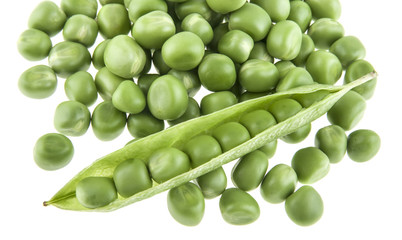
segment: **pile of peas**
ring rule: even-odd
[[[250,0],[100,0],[100,10],[96,0],[61,0],[60,7],[50,1],[43,1],[34,9],[28,20],[28,29],[21,34],[18,43],[18,50],[27,60],[36,61],[48,58],[48,65],[37,65],[25,71],[18,81],[19,88],[25,96],[37,99],[47,98],[55,92],[59,78],[65,78],[64,89],[68,100],[59,104],[54,112],[54,126],[58,133],[49,133],[39,138],[34,147],[34,160],[41,169],[56,170],[67,165],[73,157],[74,149],[69,137],[83,136],[91,126],[96,137],[103,141],[110,141],[118,137],[126,127],[135,140],[162,131],[166,123],[170,126],[229,107],[240,102],[310,84],[336,84],[345,71],[344,83],[349,83],[373,71],[373,66],[364,59],[367,50],[356,36],[346,36],[343,26],[338,22],[341,12],[340,0]],[[346,154],[355,162],[365,162],[374,157],[380,148],[380,138],[374,131],[363,129],[346,134],[356,126],[363,116],[367,100],[373,96],[377,79],[373,79],[349,92],[337,102],[327,114],[330,125],[319,130],[315,137],[315,146],[301,149],[294,154],[290,165],[278,164],[268,171],[268,159],[274,156],[277,144],[276,140],[240,158],[233,168],[230,176],[235,188],[227,188],[227,177],[222,167],[183,185],[169,190],[167,198],[168,208],[173,218],[183,225],[194,226],[199,224],[204,214],[205,199],[220,197],[219,206],[224,220],[231,224],[242,225],[254,222],[260,215],[259,205],[248,192],[259,187],[262,196],[267,202],[276,204],[285,202],[285,210],[291,220],[302,226],[313,225],[323,214],[323,202],[319,194],[311,185],[327,175],[331,164],[340,162]],[[126,198],[195,168],[247,141],[268,128],[291,117],[327,95],[324,91],[308,95],[300,95],[275,101],[266,108],[244,114],[239,120],[219,125],[209,133],[196,136],[179,148],[168,147],[157,150],[146,160],[133,158],[123,162],[116,167],[112,178],[95,176],[82,179],[76,186],[76,198],[86,208],[104,207],[119,197]],[[302,142],[310,133],[312,124],[308,124],[279,139],[291,144]],[[198,103],[194,98],[201,86],[211,92]],[[51,38],[61,32],[65,40],[53,46]],[[105,39],[90,53],[88,49],[94,45],[98,37]],[[92,111],[88,110],[98,99],[98,94],[103,100]],[[97,71],[94,78],[88,71],[91,64]],[[297,182],[305,185],[296,190]],[[151,72],[152,65],[157,72]]]

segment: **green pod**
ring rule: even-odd
[[[249,58],[250,59],[257,59],[262,60],[273,63],[274,62],[274,58],[270,56],[267,50],[265,42],[261,41],[254,43],[254,46],[250,53]]]
[[[55,133],[49,133],[40,137],[36,142],[33,151],[33,157],[35,162],[37,166],[44,170],[51,171],[60,169],[68,165],[72,159],[74,154],[74,148],[72,142],[65,136],[61,134]]]
[[[381,140],[378,134],[372,130],[364,129],[360,129],[350,133],[347,139],[347,153],[350,159],[356,162],[365,162],[371,159],[377,154],[380,149],[381,144]]]
[[[280,60],[282,61],[277,61],[275,64],[278,70],[280,78],[281,79],[292,69],[296,67],[292,61],[286,60]]]
[[[199,14],[197,13],[193,13],[188,15],[182,20],[181,27],[182,31],[187,31],[195,33],[202,40],[205,45],[209,44],[212,41],[213,37],[213,30],[211,26],[208,21]]]
[[[196,71],[182,71],[174,69],[171,69],[167,74],[172,75],[181,81],[186,89],[189,97],[194,97],[200,89],[201,87],[201,83],[198,75]]]
[[[201,221],[203,217],[205,208],[205,201],[202,193],[198,186],[192,183],[188,182],[188,183],[171,189],[168,193],[167,198],[167,203],[168,209],[172,217],[178,222],[186,226],[194,226],[198,225]]]
[[[102,207],[107,205],[113,201],[117,198],[117,192],[114,183],[112,179],[108,177],[87,177],[78,182],[76,188],[75,194],[79,203],[85,207],[92,209]]]
[[[211,53],[204,57],[198,68],[198,75],[200,79],[202,85],[207,89],[211,91],[220,91],[229,90],[235,84],[237,76],[235,65],[231,59],[227,56],[222,54],[215,53]]]
[[[99,140],[106,141],[110,141],[118,137],[123,131],[125,127],[126,123],[126,114],[116,109],[113,105],[111,101],[104,101],[96,106],[92,114],[92,118],[91,122],[93,131],[95,135]]]
[[[266,172],[268,168],[268,158],[262,151],[256,150],[239,159],[239,160],[235,165],[232,170],[231,174],[231,178],[234,185],[238,188],[244,191],[250,191],[257,188],[260,184],[263,179]]]
[[[300,51],[296,58],[295,58],[291,61],[297,66],[304,66],[307,60],[311,53],[315,50],[315,46],[314,42],[309,35],[303,34],[302,37],[302,42],[301,46]]]
[[[152,56],[152,60],[153,64],[155,67],[157,71],[160,75],[164,75],[168,73],[172,68],[167,65],[162,56],[162,54],[161,50],[155,50]]]
[[[293,168],[285,164],[278,164],[271,169],[266,175],[262,181],[260,189],[260,192],[263,199],[270,203],[276,204],[284,202],[294,191],[296,187],[298,180],[297,175]]]
[[[96,17],[98,6],[98,2],[95,0],[61,0],[60,5],[61,8],[68,17],[75,15],[81,14],[89,17],[93,19]]]
[[[136,21],[142,16],[148,13],[155,11],[160,11],[167,12],[168,8],[166,2],[162,0],[131,0],[127,7],[128,9],[129,15],[129,19],[135,24]]]
[[[336,125],[331,125],[322,128],[318,130],[315,136],[315,146],[325,153],[329,159],[330,163],[337,163],[341,161],[346,154],[347,144],[347,137],[345,133],[344,129]]]
[[[243,92],[242,92],[239,98],[239,102],[242,102],[247,101],[253,99],[254,99],[265,96],[272,94],[273,94],[273,91],[269,91],[265,92],[257,93],[245,91]]]
[[[226,174],[223,168],[221,167],[219,168],[214,170],[208,173],[197,178],[196,181],[202,192],[205,198],[210,199],[220,196],[225,190],[227,186],[227,179]]]
[[[224,35],[229,31],[228,24],[227,22],[217,25],[213,30],[213,38],[207,47],[215,52],[218,51],[218,46],[219,42],[223,35]]]
[[[242,7],[246,2],[246,0],[206,0],[207,3],[210,8],[214,11],[218,13],[225,14],[232,12]]]
[[[349,65],[346,70],[344,78],[344,84],[347,84],[358,79],[359,78],[369,73],[374,71],[374,67],[368,62],[364,60],[356,60]],[[377,78],[375,78],[359,86],[354,88],[353,91],[357,92],[358,93],[367,100],[371,98],[374,94],[377,82]]]
[[[131,25],[127,10],[123,5],[115,3],[107,4],[102,7],[99,12],[97,17],[97,21],[99,29],[99,31],[103,38],[107,39],[111,39],[119,35],[124,35],[128,34],[131,28]]]
[[[126,198],[131,196],[137,193],[152,187],[152,181],[147,168],[146,164],[142,161],[138,159],[128,159],[118,165],[115,169],[113,173],[113,178],[117,191],[122,197]]]
[[[107,39],[98,44],[95,48],[92,55],[92,63],[94,67],[98,70],[99,70],[104,67],[105,67],[104,58],[104,52],[107,45],[110,41],[110,39]]]
[[[148,94],[149,89],[152,84],[160,75],[158,74],[142,74],[144,75],[140,75],[137,81],[137,83],[139,87],[145,96]]]
[[[51,96],[55,91],[57,87],[57,77],[54,71],[49,67],[45,65],[38,65],[28,69],[22,73],[18,80],[18,87],[21,92],[26,96],[30,98],[39,99],[43,99]]]
[[[65,135],[70,136],[81,136],[85,134],[89,128],[91,116],[87,106],[79,102],[75,101],[64,101],[57,106],[55,111],[54,118],[54,126],[57,131]]]
[[[338,58],[333,54],[329,52],[323,50],[319,50],[311,53],[306,62],[306,66],[305,66],[307,70],[311,75],[313,77],[314,81],[323,84],[328,84],[333,85],[338,81],[342,74],[342,65]]]
[[[171,147],[162,148],[157,150],[149,157],[148,164],[148,168],[152,178],[158,183],[161,183],[190,170],[190,161],[187,155],[183,152],[175,148]]]
[[[331,18],[335,20],[339,19],[341,15],[341,4],[339,0],[305,0],[305,1],[310,7],[312,11],[313,16],[315,19],[326,18]]]
[[[309,107],[313,104],[321,100],[325,97],[328,96],[328,92],[326,91],[316,91],[316,92],[305,94],[298,94],[293,96],[293,100],[294,99],[300,103],[304,108],[308,108]]]
[[[200,110],[200,108],[197,101],[193,98],[189,97],[188,100],[188,105],[186,110],[183,115],[182,115],[178,118],[177,119],[168,121],[169,125],[171,126],[176,125],[183,122],[187,121],[200,116],[201,115]]]
[[[353,91],[347,93],[328,111],[327,116],[328,119],[331,124],[341,126],[345,131],[350,130],[354,128],[360,121],[363,118],[366,107],[366,103],[364,98],[360,95]]]
[[[360,40],[357,37],[353,36],[346,36],[339,39],[332,44],[329,51],[336,55],[341,62],[343,67],[345,68],[349,65],[354,61],[359,59],[363,59],[366,55],[366,51],[364,46]]]
[[[71,17],[67,20],[63,29],[63,34],[64,40],[69,41],[77,42],[82,44],[88,48],[94,44],[98,34],[98,26],[95,20],[85,15],[79,14],[80,15],[75,15]]]
[[[253,137],[277,123],[275,119],[272,114],[267,111],[263,110],[255,110],[244,115],[240,118],[239,123],[246,127],[249,132],[251,137]]]
[[[297,57],[300,51],[301,46],[302,42],[302,33],[300,27],[294,22],[289,20],[279,21],[276,25],[274,25],[268,35],[266,42],[266,46],[269,54],[273,57],[283,60],[291,60]]]
[[[115,107],[119,110],[127,113],[134,114],[142,112],[145,108],[146,104],[146,100],[144,95],[140,88],[131,80],[126,80],[121,82],[114,92],[112,96],[112,102]]]
[[[295,154],[292,159],[291,166],[295,171],[297,175],[299,182],[305,184],[312,184],[320,180],[328,174],[330,167],[330,162],[326,154],[319,149],[315,147],[309,147],[298,150]]]
[[[273,63],[267,61],[256,59],[252,59],[245,62],[241,67],[238,74],[239,75],[238,79],[242,87],[246,90],[250,92],[265,92],[274,89],[277,84],[279,80],[279,72]]]
[[[288,0],[251,0],[250,2],[260,6],[261,7],[268,13],[273,22],[278,22],[287,19],[290,13],[290,1]]]
[[[97,99],[98,95],[96,86],[93,77],[87,72],[83,71],[79,71],[69,76],[66,80],[64,84],[64,88],[66,95],[68,99],[73,101],[77,101],[87,106],[93,105]]]
[[[211,136],[207,135],[201,135],[196,137],[195,137],[188,141],[185,145],[183,151],[190,157],[192,167],[195,168],[207,162],[213,158],[219,156],[222,152],[221,147],[219,143],[216,139]],[[209,151],[205,151],[206,148]]]
[[[55,35],[61,31],[67,19],[65,14],[54,2],[50,1],[43,1],[37,5],[30,15],[28,21],[28,27],[42,31],[49,35],[51,37]]]
[[[236,188],[231,188],[224,191],[219,201],[219,205],[222,217],[227,223],[235,225],[244,225],[249,224],[255,221],[259,218],[260,214],[260,210],[259,206],[257,202],[251,195],[246,192]]]
[[[209,94],[203,97],[200,104],[201,112],[202,115],[206,115],[223,109],[234,105],[239,102],[238,101],[236,95],[229,91],[220,91],[222,92],[217,92]]]
[[[305,85],[315,84],[314,83],[314,81],[312,77],[308,71],[304,68],[300,67],[296,67],[292,69],[281,79],[280,79],[276,87],[276,91],[279,92],[287,91],[288,90]]]
[[[221,146],[223,152],[225,152],[245,142],[250,139],[250,135],[248,131],[244,126],[239,123],[235,122],[228,122],[214,129],[212,133],[212,136],[217,139],[217,140]]]
[[[19,37],[17,43],[17,47],[20,54],[26,59],[32,61],[36,61],[41,60],[47,57],[52,47],[52,43],[49,36],[45,33],[39,30],[35,29],[26,29]]]
[[[252,37],[246,33],[242,31],[238,30],[230,30],[222,36],[218,44],[218,51],[223,54],[229,57],[236,63],[243,63],[248,59],[251,52],[254,46],[254,41]]]
[[[120,84],[121,83],[126,80],[130,80],[131,81],[130,79],[126,79],[118,76],[109,71],[106,67],[104,67],[99,70],[95,76],[95,84],[98,92],[102,99],[106,101],[112,100],[112,98],[113,94]]]
[[[149,111],[145,110],[143,112],[136,114],[130,114],[127,120],[127,128],[129,132],[133,137],[138,138],[142,138],[155,133],[162,131],[165,127],[164,121],[156,118],[149,112]]]
[[[308,34],[314,42],[317,49],[329,49],[333,43],[344,36],[345,32],[344,27],[337,21],[333,19],[327,18],[320,18],[322,19],[318,19],[309,27],[308,32]]]
[[[309,28],[312,18],[312,12],[310,7],[306,2],[302,1],[290,1],[290,12],[288,17],[287,20],[291,20],[297,23],[303,33]]]

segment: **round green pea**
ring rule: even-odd
[[[119,110],[123,112],[134,114],[139,113],[143,111],[146,105],[146,100],[144,95],[140,88],[131,80],[126,80],[120,83],[120,84],[114,92],[112,96],[112,102],[115,107]]]
[[[32,12],[29,17],[28,23],[28,27],[36,29],[42,31],[46,33],[51,37],[55,35],[61,31],[67,19],[66,15],[54,2],[50,1],[43,1],[37,5],[37,6]]]
[[[332,44],[336,41],[344,36],[345,32],[344,27],[337,21],[333,19],[327,18],[320,18],[322,19],[318,19],[309,27],[308,32],[308,34],[314,42],[317,49],[329,49]]]
[[[94,50],[92,56],[92,63],[94,67],[98,70],[99,70],[104,67],[105,67],[104,58],[104,52],[107,45],[110,41],[110,39],[106,39],[97,45]]]
[[[313,17],[317,19],[324,18],[331,18],[335,20],[339,19],[341,15],[341,4],[339,0],[305,0],[305,1],[310,7],[312,11]]]
[[[83,71],[79,71],[69,76],[66,80],[64,84],[64,88],[66,95],[70,100],[79,102],[87,106],[93,105],[97,99],[97,91],[95,83],[93,77],[87,72]]]
[[[282,60],[277,62],[276,61],[275,66],[277,67],[279,74],[281,80],[291,69],[292,69],[296,67],[292,61],[286,60]]]
[[[238,30],[230,30],[221,37],[218,44],[218,51],[223,54],[231,58],[234,62],[239,63],[243,63],[248,59],[251,52],[254,46],[254,41],[252,37],[246,33],[242,31]]]
[[[344,129],[336,125],[329,125],[318,130],[315,136],[315,146],[325,153],[329,159],[330,163],[337,163],[341,161],[346,154],[347,144],[347,137]]]
[[[108,4],[114,3],[118,3],[123,5],[124,4],[124,0],[99,0],[99,1],[102,6]]]
[[[210,8],[214,11],[222,14],[226,14],[230,12],[232,12],[242,7],[246,2],[246,0],[206,0],[207,3]]]
[[[305,85],[309,85],[314,84],[314,81],[312,77],[308,71],[304,68],[300,67],[296,67],[292,69],[281,79],[280,79],[276,87],[276,91],[278,92],[282,92],[288,90]]]
[[[249,224],[255,221],[259,218],[260,214],[260,209],[258,204],[256,200],[248,193],[237,188],[229,188],[224,191],[219,201],[219,205],[222,217],[227,223],[235,225],[244,225]]]
[[[260,41],[254,43],[254,46],[251,52],[250,51],[249,59],[258,59],[273,63],[274,62],[274,58],[270,56],[267,50],[265,42]]]
[[[364,46],[360,40],[357,37],[353,36],[346,36],[339,39],[332,44],[329,51],[336,55],[341,62],[343,67],[347,68],[346,67],[355,60],[362,59],[366,56],[366,51]]]
[[[58,105],[55,111],[54,118],[54,125],[57,131],[65,135],[70,136],[81,136],[85,134],[89,127],[90,123],[91,116],[87,106],[79,102],[75,101],[64,101]]]
[[[251,0],[250,2],[258,5],[264,9],[269,15],[272,20],[272,21],[277,22],[287,19],[289,15],[290,11],[290,1],[288,0]]]
[[[94,19],[82,14],[71,16],[68,20],[67,20],[63,29],[63,34],[64,40],[69,41],[77,42],[82,44],[87,47],[91,47],[94,44],[98,34],[98,25]]]
[[[235,84],[237,75],[235,65],[231,59],[227,56],[222,54],[215,53],[211,53],[204,57],[198,68],[198,75],[200,79],[202,85],[206,88],[211,91],[219,91],[228,90]]]
[[[293,168],[285,164],[278,164],[271,169],[265,176],[261,183],[260,192],[263,199],[270,203],[276,204],[281,203],[287,199],[294,191],[296,187],[298,179],[296,173]]]
[[[315,82],[332,85],[338,81],[342,74],[342,65],[338,58],[333,54],[329,52],[323,50],[319,50],[311,53],[306,62],[306,68],[313,78]]]
[[[225,190],[227,186],[227,179],[226,174],[223,168],[221,167],[219,168],[214,170],[208,173],[197,178],[196,181],[202,192],[205,198],[210,199],[214,198],[222,194]]]
[[[98,6],[98,4],[96,0],[61,0],[60,4],[61,8],[68,17],[70,17],[74,15],[82,14],[94,19],[96,17]]]
[[[277,147],[277,140],[274,140],[264,145],[257,150],[263,151],[262,152],[266,155],[268,159],[272,158],[275,154]]]
[[[279,72],[273,63],[262,60],[256,59],[250,59],[244,63],[241,67],[239,71],[239,81],[244,89],[250,92],[265,92],[274,89],[277,84],[279,80]]]
[[[147,95],[148,92],[150,87],[155,80],[161,75],[157,74],[142,74],[144,75],[140,75],[137,81],[137,83],[141,90],[144,94],[145,95]]]
[[[153,179],[155,181],[158,183],[161,183],[190,170],[190,161],[187,155],[183,152],[175,148],[171,147],[165,147],[167,148],[162,148],[153,152],[149,158],[148,163],[148,168]]]
[[[142,138],[155,133],[163,130],[165,127],[164,121],[156,118],[149,112],[149,111],[145,110],[143,112],[136,114],[130,114],[127,120],[127,128],[129,132],[133,137],[138,138]]]
[[[181,81],[184,85],[187,91],[189,97],[194,97],[201,87],[201,84],[197,71],[182,71],[174,69],[171,69],[167,74],[172,75]]]
[[[199,187],[193,183],[189,182],[180,186],[173,188],[168,192],[167,199],[167,203],[168,209],[172,217],[178,222],[186,226],[194,226],[198,225],[201,221],[203,217],[205,208],[205,202],[204,197]]]
[[[209,94],[205,96],[201,99],[200,106],[202,115],[206,115],[223,109],[234,105],[238,102],[237,98],[235,94],[229,91],[220,91],[222,92],[217,92]]]
[[[295,171],[297,175],[299,182],[305,184],[311,184],[317,182],[328,174],[330,167],[330,163],[329,159],[326,154],[319,149],[315,147],[308,147],[299,150],[295,153],[292,159],[291,166]]]
[[[250,135],[248,131],[244,126],[237,122],[229,122],[224,124],[223,124],[213,130],[212,135],[220,144],[223,152],[225,152],[249,140],[250,139]]]
[[[361,77],[374,71],[374,67],[368,62],[364,60],[356,60],[349,65],[346,70],[344,80],[344,84],[346,84],[358,79]],[[371,98],[374,94],[377,82],[377,78],[373,78],[373,79],[357,87],[353,88],[353,92],[354,91],[358,93],[367,100]]]
[[[74,153],[74,148],[72,142],[65,136],[61,134],[55,133],[49,133],[40,137],[36,142],[33,151],[33,157],[36,164],[42,169],[50,171],[57,170],[62,168],[69,164],[73,157]]]
[[[43,99],[48,97],[52,95],[55,91],[57,87],[57,79],[56,75],[53,70],[49,67],[45,65],[38,65],[33,67],[32,67],[23,72],[18,80],[18,87],[21,92],[26,96],[30,98],[39,99]]]
[[[251,137],[253,137],[272,126],[276,124],[276,121],[272,114],[267,111],[263,110],[255,110],[244,115],[240,118],[239,123],[246,127],[249,132]]]
[[[182,31],[187,31],[195,33],[202,40],[205,45],[209,44],[212,41],[213,37],[213,30],[211,26],[207,20],[201,15],[197,13],[193,13],[188,15],[182,20],[181,27]]]
[[[99,70],[95,76],[95,84],[98,92],[102,99],[106,101],[112,100],[112,98],[113,94],[120,84],[121,83],[126,80],[131,80],[120,77],[112,73],[105,67],[104,67]]]
[[[209,135],[200,135],[189,140],[185,145],[183,151],[190,157],[192,167],[195,168],[199,166],[220,155],[222,151],[221,147],[218,141],[213,137]],[[209,151],[205,151],[206,148]]]
[[[188,15],[193,13],[197,13],[204,17],[212,26],[213,21],[215,21],[215,19],[220,19],[221,14],[215,12],[208,6],[207,1],[203,0],[185,0],[187,1],[182,1],[179,3],[175,4],[174,9],[174,11],[177,16],[179,20],[183,20]]]
[[[201,115],[200,110],[200,108],[197,101],[193,98],[189,97],[188,100],[188,105],[186,110],[183,115],[178,118],[177,119],[168,121],[169,125],[173,126],[178,124],[198,117]]]
[[[130,20],[135,24],[136,21],[142,16],[148,13],[155,11],[160,11],[167,12],[168,8],[167,9],[167,4],[165,1],[161,0],[131,0],[127,7],[128,8],[129,16]]]
[[[232,181],[235,186],[240,189],[244,191],[249,191],[257,188],[260,184],[268,168],[268,157],[261,151],[255,150],[239,159],[233,168],[231,174]]]
[[[103,38],[110,39],[116,36],[120,35],[124,35],[128,34],[131,28],[131,25],[127,10],[122,4],[113,3],[107,4],[102,7],[99,12],[97,17],[97,21],[99,29],[99,31]]]
[[[365,162],[373,158],[377,154],[380,149],[381,144],[381,140],[378,134],[372,130],[364,129],[360,129],[350,133],[347,139],[347,153],[350,159],[356,162]]]
[[[307,3],[303,1],[290,1],[290,11],[287,20],[291,20],[297,23],[303,33],[309,28],[312,18],[312,13],[311,9]]]
[[[49,36],[45,33],[39,30],[35,29],[26,29],[19,37],[17,43],[17,47],[20,54],[26,59],[32,61],[36,61],[41,60],[47,57],[52,47],[52,43]]]
[[[285,20],[279,22],[273,26],[268,35],[266,42],[266,46],[269,54],[273,57],[283,60],[291,60],[297,57],[300,51],[302,43],[302,33],[300,27],[294,22],[289,20]]]
[[[303,34],[302,37],[302,43],[300,51],[296,58],[295,58],[291,61],[297,66],[304,66],[310,54],[315,50],[315,46],[314,42],[309,35]]]
[[[82,205],[87,208],[93,209],[102,207],[107,205],[114,201],[117,197],[117,193],[116,188],[112,179],[108,177],[86,177],[77,183],[76,187],[76,191],[75,191],[78,202]]]
[[[92,114],[92,118],[91,122],[93,131],[97,138],[103,141],[110,141],[118,137],[123,131],[126,124],[126,114],[116,109],[113,105],[111,101],[104,101],[96,106]]]

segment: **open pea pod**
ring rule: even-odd
[[[377,73],[373,72],[361,78],[346,85],[340,86],[333,86],[317,84],[305,86],[243,102],[217,112],[181,123],[163,131],[138,140],[97,160],[76,175],[48,201],[43,202],[45,206],[52,205],[62,209],[80,211],[97,211],[103,212],[112,211],[153,196],[157,194],[183,184],[207,173],[248,153],[261,147],[265,144],[293,132],[300,127],[313,121],[323,115],[346,93],[353,88],[362,84],[376,77]],[[82,179],[91,176],[97,176],[112,177],[117,165],[125,160],[133,158],[140,159],[146,162],[151,154],[156,150],[165,147],[175,147],[181,150],[185,143],[195,136],[202,134],[208,134],[217,126],[230,121],[236,121],[244,114],[259,109],[266,109],[273,102],[280,99],[292,97],[296,95],[313,93],[318,91],[325,91],[329,94],[321,100],[316,102],[288,119],[273,126],[240,145],[224,153],[202,165],[160,184],[154,183],[153,187],[138,193],[128,198],[119,197],[108,205],[100,208],[92,209],[86,208],[79,203],[75,195],[76,184]]]

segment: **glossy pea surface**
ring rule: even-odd
[[[109,204],[117,198],[117,192],[112,178],[104,177],[87,177],[78,182],[76,188],[76,197],[79,203],[83,205],[84,207],[92,209],[101,207],[105,206]]]
[[[290,1],[290,10],[289,15],[287,19],[296,22],[299,26],[302,32],[304,33],[309,27],[312,20],[312,13],[311,9],[307,3],[303,1]]]
[[[350,159],[356,162],[365,162],[373,158],[378,152],[380,148],[381,144],[381,140],[378,134],[372,130],[364,129],[359,129],[349,134],[347,141],[347,153]]]
[[[35,29],[26,29],[19,37],[17,43],[17,47],[19,52],[24,58],[28,60],[33,61],[41,60],[47,57],[49,53],[52,46],[52,43],[49,36],[45,33],[39,30]]]
[[[365,60],[361,60],[361,59],[353,62],[348,66],[345,73],[344,82],[346,84],[358,79],[369,73],[374,71],[374,67],[368,62]],[[377,78],[375,78],[357,87],[353,88],[353,91],[357,92],[367,100],[371,98],[374,94],[377,82]]]
[[[209,135],[201,135],[191,139],[185,144],[184,151],[190,158],[192,167],[195,168],[201,165],[218,156],[222,153],[221,147],[218,141],[213,137]],[[209,151],[205,151],[206,148]]]
[[[312,11],[313,17],[317,19],[322,18],[331,18],[336,20],[340,18],[341,12],[341,4],[339,0],[306,0],[305,2],[309,5]]]
[[[224,14],[235,11],[236,10],[242,7],[246,2],[246,0],[206,0],[207,3],[210,8],[216,12],[223,14]]]
[[[124,0],[99,0],[100,4],[103,5],[109,4],[111,3],[115,3],[124,4]]]
[[[325,153],[329,159],[330,163],[337,163],[341,161],[346,154],[347,144],[347,137],[345,131],[340,127],[336,125],[329,125],[318,130],[315,136],[315,146]]]
[[[274,62],[274,58],[270,56],[266,48],[266,46],[265,42],[261,41],[254,43],[254,46],[251,52],[250,51],[249,59],[258,59],[266,61],[273,63]]]
[[[296,67],[294,63],[292,61],[288,60],[283,60],[276,62],[275,65],[277,68],[279,73],[280,79],[284,77],[290,70]]]
[[[206,115],[231,106],[236,104],[238,101],[236,95],[229,91],[219,91],[221,92],[217,92],[209,94],[203,97],[201,100],[200,106],[202,115]]]
[[[149,112],[149,111],[145,110],[143,112],[136,114],[130,114],[127,120],[127,128],[129,132],[133,137],[138,138],[146,137],[147,136],[163,130],[165,127],[164,121],[156,118]]]
[[[333,19],[329,18],[322,18],[318,19],[310,26],[308,30],[308,34],[314,42],[316,47],[319,49],[329,49],[333,43],[344,36],[345,32],[344,27],[337,21]]]
[[[97,21],[99,29],[100,34],[106,39],[110,39],[114,37],[122,34],[123,35],[128,34],[131,28],[131,25],[127,10],[123,5],[115,3],[107,4],[102,7],[99,12],[97,17]]]
[[[221,167],[197,178],[196,181],[202,192],[205,198],[210,199],[217,197],[222,194],[225,190],[227,186],[227,179],[226,174],[223,168]]]
[[[121,83],[126,80],[129,80],[116,75],[111,72],[105,67],[104,67],[99,70],[95,76],[95,84],[98,92],[102,99],[106,101],[112,100],[112,98],[113,94],[120,84]]]
[[[216,138],[220,144],[223,152],[225,152],[249,140],[250,139],[250,135],[248,131],[244,126],[239,123],[235,122],[228,122],[218,127],[213,130],[212,136]]]
[[[294,191],[296,187],[298,179],[296,173],[293,168],[285,164],[278,164],[271,169],[265,176],[261,183],[260,192],[263,199],[270,203],[276,204],[285,201],[287,197],[291,195]]]
[[[292,69],[281,79],[280,79],[276,87],[276,92],[280,92],[288,90],[305,85],[310,85],[314,83],[314,81],[312,77],[308,71],[304,68],[300,67],[296,67]]]
[[[65,13],[53,2],[49,1],[43,1],[37,5],[30,15],[28,21],[28,27],[42,31],[48,34],[50,37],[55,35],[62,30],[67,18]]]
[[[81,136],[85,134],[89,127],[91,118],[90,113],[87,107],[83,104],[79,102],[75,101],[64,101],[58,105],[55,111],[54,116],[54,126],[58,132],[70,136]]]
[[[267,12],[272,20],[272,21],[277,22],[287,19],[289,15],[290,11],[290,1],[288,0],[251,0],[250,2],[260,6],[261,7]]]
[[[169,125],[173,126],[178,124],[198,117],[201,115],[200,110],[200,108],[197,101],[193,98],[189,97],[188,99],[188,103],[187,108],[183,115],[182,115],[178,118],[177,119],[168,121]]]
[[[155,11],[160,11],[167,12],[168,8],[166,2],[162,0],[131,0],[127,7],[128,8],[129,16],[130,20],[134,23],[142,16],[148,13]]]
[[[309,147],[298,150],[293,156],[291,166],[295,171],[297,175],[299,182],[305,184],[311,184],[316,182],[324,177],[328,174],[330,166],[330,162],[326,154],[319,149],[315,147]]]
[[[205,45],[209,44],[212,40],[213,38],[213,29],[207,20],[201,15],[197,13],[193,13],[188,15],[183,19],[183,20],[181,24],[181,28],[183,31],[187,31],[192,32],[199,36]]]
[[[45,65],[37,65],[26,70],[22,73],[18,80],[18,87],[21,92],[26,96],[30,98],[38,99],[42,99],[46,98],[50,96],[55,92],[57,85],[57,77],[54,71],[49,67]]]
[[[212,53],[205,56],[198,68],[198,74],[201,82],[204,87],[211,91],[219,91],[228,90],[235,84],[237,76],[235,65],[231,59],[225,55],[216,53]]]
[[[235,165],[232,170],[231,176],[233,184],[238,188],[245,191],[249,191],[257,188],[260,184],[268,168],[268,158],[262,151],[256,150],[239,159]]]
[[[80,43],[87,47],[91,47],[94,44],[98,34],[98,26],[95,20],[85,15],[79,14],[71,17],[67,20],[63,29],[63,36],[66,41],[71,41]]]
[[[254,46],[254,41],[252,37],[246,33],[242,31],[238,30],[230,30],[222,36],[223,37],[219,40],[218,47],[218,51],[223,54],[229,57],[236,63],[243,63],[248,59],[251,52]]]
[[[300,27],[294,22],[289,20],[285,20],[279,22],[273,26],[268,35],[266,42],[267,49],[269,54],[274,57],[283,60],[291,60],[297,57],[298,53],[299,54],[302,42],[302,33]]]
[[[303,34],[302,37],[302,42],[299,54],[291,61],[295,64],[295,65],[300,67],[305,65],[307,59],[311,53],[315,50],[315,46],[314,42],[309,35]]]
[[[181,81],[186,89],[189,97],[194,97],[200,89],[201,88],[201,84],[200,79],[197,73],[198,72],[194,70],[186,71],[182,71],[174,69],[171,69],[167,74],[172,75]]]
[[[158,74],[144,74],[138,77],[140,78],[137,79],[137,83],[141,90],[144,94],[145,95],[147,95],[148,92],[150,87],[155,80],[161,76]]]
[[[305,66],[307,70],[311,75],[313,77],[314,81],[323,84],[328,84],[333,85],[338,81],[342,74],[342,65],[339,59],[333,54],[329,52],[323,50],[319,50],[311,53],[308,58],[306,62],[306,66]]]
[[[97,13],[98,7],[98,2],[95,0],[62,0],[60,4],[61,9],[63,10],[65,14],[69,17],[80,14],[87,16],[91,18],[95,18]]]
[[[98,95],[96,86],[93,78],[91,74],[87,72],[83,71],[79,71],[69,76],[66,80],[64,84],[64,88],[66,95],[70,100],[77,101],[87,106],[93,105],[97,99]]]
[[[255,136],[261,132],[276,124],[276,121],[272,114],[267,111],[263,110],[255,110],[244,115],[240,118],[239,123],[246,127],[249,132],[251,137]]]
[[[140,88],[133,81],[129,80],[124,80],[126,81],[121,82],[117,88],[114,92],[112,96],[112,102],[115,107],[119,110],[123,112],[135,114],[143,111],[146,105],[146,100],[144,95]]]
[[[183,20],[188,15],[193,13],[197,13],[204,17],[205,19],[213,25],[213,21],[216,19],[221,19],[218,17],[222,14],[216,13],[210,8],[205,0],[185,0],[187,1],[182,1],[179,3],[175,4],[174,8],[174,12],[175,12],[179,20]]]
[[[336,55],[341,62],[343,67],[346,67],[355,60],[362,59],[366,56],[366,50],[364,46],[360,40],[357,37],[353,36],[346,36],[341,38],[336,41],[331,45],[330,50],[332,53]]]
[[[241,67],[239,71],[239,81],[242,87],[246,90],[250,92],[263,92],[268,91],[274,89],[279,80],[279,72],[273,63],[262,60],[256,59],[252,59],[245,62]]]
[[[272,158],[275,154],[277,147],[277,140],[274,140],[264,145],[260,148],[258,150],[262,151],[266,155],[268,159]]]
[[[111,39],[106,39],[97,45],[94,50],[92,56],[92,62],[94,67],[98,70],[99,70],[104,67],[105,67],[104,58],[104,52],[106,47],[110,40]]]
[[[120,135],[123,131],[126,124],[126,114],[116,109],[113,105],[111,101],[104,101],[96,106],[92,114],[92,118],[91,122],[93,131],[97,138],[103,141],[109,141],[114,139]]]

